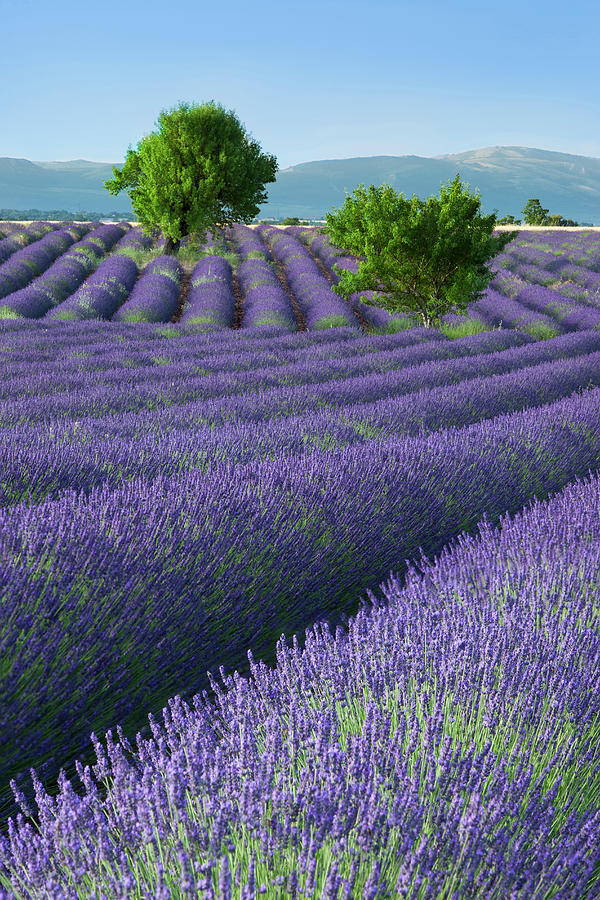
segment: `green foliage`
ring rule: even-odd
[[[342,315],[332,315],[319,319],[315,325],[315,329],[324,329],[347,326],[349,324],[347,318]]]
[[[518,329],[531,335],[536,341],[547,340],[556,337],[560,334],[559,328],[546,323],[527,323]]]
[[[507,215],[497,220],[497,224],[501,225],[512,224],[522,224],[520,219],[515,219],[514,215]]]
[[[449,339],[458,339],[472,334],[483,333],[492,329],[482,321],[465,317],[464,322],[454,323],[455,324],[441,323],[441,330]]]
[[[577,227],[578,223],[570,219],[565,219],[559,214],[554,214],[549,216],[544,224],[554,226],[567,227],[565,226]]]
[[[451,312],[465,312],[468,304],[480,297],[494,276],[484,263],[501,251],[519,232],[508,232],[492,235],[496,215],[479,216],[480,198],[462,186],[458,173],[453,182],[441,187],[440,197],[433,196],[424,201],[414,195],[409,201],[388,185],[364,187],[360,185],[339,210],[327,215],[324,229],[335,246],[360,258],[358,272],[352,273],[335,267],[340,277],[340,283],[332,288],[338,294],[348,297],[354,292],[368,290],[385,292],[368,300],[373,305],[383,306],[391,312],[418,316],[425,328],[437,325],[444,314]]]
[[[529,225],[570,227],[577,227],[578,223],[570,219],[565,219],[559,214],[548,215],[549,210],[542,207],[539,199],[532,198],[528,200],[526,205],[522,211],[525,217],[525,223]],[[500,224],[505,221],[501,220]]]
[[[547,223],[546,218],[549,210],[542,207],[539,198],[529,198],[522,212],[525,223],[529,225],[543,225]]]
[[[125,255],[132,258],[136,263],[140,272],[150,261],[163,253],[163,248],[154,247],[149,249],[138,248],[130,246],[115,250],[115,254]]]
[[[260,145],[249,136],[233,111],[227,111],[220,105],[211,102],[200,105],[181,104],[170,111],[163,110],[158,119],[157,130],[142,138],[135,150],[129,147],[123,168],[113,168],[114,177],[105,181],[105,187],[114,195],[127,189],[134,210],[146,233],[157,227],[162,229],[167,241],[163,252],[170,253],[176,248],[184,234],[194,234],[200,243],[205,242],[208,230],[213,233],[235,222],[252,222],[267,197],[264,185],[275,180],[277,168],[276,157],[261,153]]]

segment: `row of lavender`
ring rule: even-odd
[[[0,267],[0,294],[2,298],[0,313],[1,318],[57,318],[61,319],[108,318],[122,300],[137,278],[138,270],[134,260],[123,254],[130,250],[150,248],[153,239],[144,236],[140,229],[130,229],[126,223],[117,225],[78,225],[56,230],[12,253]],[[74,235],[82,239],[75,242]],[[115,252],[106,256],[114,248]]]
[[[513,241],[494,262],[495,276],[493,284],[501,296],[494,296],[496,315],[501,308],[507,312],[505,321],[510,325],[514,320],[514,311],[520,306],[545,319],[544,329],[550,327],[564,331],[585,328],[597,328],[600,324],[600,242],[594,233],[563,235],[555,232],[537,233],[524,231],[519,233],[519,241]]]
[[[598,384],[599,341],[596,334],[565,336],[552,347],[531,347],[491,354],[489,364],[480,358],[459,360],[446,371],[441,365],[421,364],[399,378],[392,369],[388,378],[367,377],[360,397],[356,384],[310,391],[310,401],[301,412],[294,401],[295,414],[282,420],[282,391],[271,391],[257,403],[248,395],[252,385],[246,380],[246,391],[220,401],[194,401],[157,410],[128,412],[135,390],[137,403],[151,403],[151,390],[136,391],[134,386],[119,414],[107,398],[121,385],[110,379],[105,391],[91,391],[92,415],[82,418],[82,395],[45,397],[53,418],[51,433],[40,436],[40,410],[44,400],[37,399],[28,418],[23,404],[4,403],[7,426],[3,432],[0,453],[3,476],[0,498],[2,506],[60,496],[66,489],[88,492],[93,485],[118,486],[125,479],[174,475],[196,468],[212,469],[233,459],[239,464],[286,454],[309,452],[316,448],[338,449],[376,439],[383,440],[400,434],[417,435],[443,427],[464,426],[509,411],[546,403]],[[154,380],[155,395],[168,403],[177,383],[182,394],[184,381],[173,367],[165,372],[168,387]],[[78,383],[74,377],[64,373],[61,386]],[[496,372],[504,370],[505,375],[481,375],[481,371]],[[287,408],[294,396],[285,395]],[[104,416],[94,415],[94,410],[104,410]],[[212,380],[216,393],[220,380]],[[421,379],[432,387],[421,387]]]
[[[530,242],[541,239],[538,234],[520,231],[519,241],[512,242],[501,256],[494,260],[492,266],[496,274],[484,296],[469,306],[469,317],[488,326],[503,326],[516,329],[539,339],[546,339],[570,330],[600,327],[600,292],[600,275],[587,267],[596,265],[600,270],[600,252],[595,241],[577,236],[571,244],[574,252],[565,254],[565,249],[544,252],[530,247]],[[340,280],[336,269],[355,271],[359,262],[336,249],[319,230],[296,226],[289,229],[305,242],[326,267],[333,281]],[[374,291],[352,294],[351,303],[372,325],[379,328],[390,328],[386,320],[387,312],[361,303],[361,296],[373,296]],[[553,283],[557,290],[542,290],[538,285],[540,267],[545,261],[554,273],[562,273],[558,282],[555,275],[549,277],[549,283]],[[564,241],[564,235],[548,239],[548,246],[556,246],[558,240]],[[505,267],[506,263],[522,277],[515,279]],[[561,292],[565,281],[572,300],[567,299]],[[569,291],[569,278],[576,283],[575,291]],[[456,317],[446,316],[445,321],[456,323]]]
[[[35,224],[26,239],[34,243],[15,252],[0,267],[0,293],[4,293],[3,316],[49,317],[67,320],[96,317],[133,321],[175,321],[183,269],[165,256],[149,264],[140,279],[132,261],[110,256],[90,275],[99,260],[72,255],[86,252],[85,240],[71,249],[66,259],[43,271],[71,239],[71,232],[65,230],[39,239],[40,226]],[[229,243],[241,259],[237,278],[243,299],[238,322],[241,327],[270,326],[271,330],[315,329],[358,324],[357,317],[368,326],[388,331],[411,326],[412,322],[405,316],[392,316],[385,310],[363,304],[358,293],[350,298],[350,306],[330,290],[339,277],[335,267],[356,269],[357,261],[339,254],[319,231],[293,227],[283,231],[264,225],[255,231],[237,225],[228,232]],[[470,307],[469,318],[478,330],[501,325],[523,331],[540,340],[569,330],[593,328],[600,324],[600,297],[596,273],[556,256],[559,251],[544,254],[528,247],[528,234],[521,231],[519,245],[495,261],[496,277],[486,295]],[[232,269],[229,263],[217,256],[198,265],[190,277],[194,290],[183,314],[183,320],[204,330],[230,328],[234,324],[235,304]],[[570,298],[535,283],[541,266],[546,261],[556,274],[562,266]],[[112,237],[103,247],[100,232],[89,239],[101,245],[101,254],[110,250]],[[519,263],[532,285],[512,274]],[[0,241],[0,258],[4,246],[15,239],[15,234]],[[594,266],[594,249],[582,256]],[[285,268],[283,279],[275,273],[277,264]],[[124,226],[101,226],[97,232],[118,228]],[[456,317],[447,317],[448,324],[460,325]],[[499,262],[511,264],[512,273]],[[326,274],[318,268],[315,258],[319,260]],[[582,262],[581,249],[575,259]],[[135,294],[129,296],[135,282]]]
[[[256,664],[250,651],[251,678],[222,676],[216,707],[199,695],[189,705],[174,696],[158,722],[151,718],[151,737],[131,745],[121,731],[96,744],[97,764],[79,768],[79,792],[63,777],[56,799],[36,783],[39,831],[21,819],[0,848],[7,897],[242,898],[296,896],[337,898],[542,897],[570,900],[597,896],[599,881],[598,738],[600,654],[596,584],[600,513],[600,479],[596,476],[504,523],[499,533],[484,524],[478,537],[464,540],[433,563],[410,570],[404,587],[393,577],[376,599],[349,622],[348,634],[317,626],[307,632],[305,649],[279,641],[275,671]]]
[[[538,342],[505,330],[454,341],[417,329],[386,336],[364,336],[353,327],[269,337],[242,327],[219,340],[175,326],[78,323],[70,328],[43,321],[4,324],[1,355],[8,375],[0,399],[3,487],[0,533],[5,580],[2,655],[3,730],[16,738],[1,754],[5,778],[33,762],[46,780],[86,749],[89,734],[120,722],[130,736],[173,695],[209,689],[205,671],[221,665],[243,669],[247,647],[272,662],[274,642],[325,616],[333,625],[355,609],[360,594],[419,552],[436,553],[462,529],[473,529],[484,514],[494,521],[597,467],[600,455],[599,335],[594,331]],[[567,622],[558,614],[555,590],[546,614],[520,606],[498,620],[506,632],[474,628],[473,592],[464,611],[476,644],[451,644],[435,605],[423,606],[423,641],[437,616],[440,654],[423,649],[423,678],[414,680],[414,652],[381,624],[392,645],[350,643],[357,657],[351,670],[335,662],[346,644],[329,645],[313,684],[331,685],[336,671],[355,672],[342,693],[311,694],[298,665],[283,664],[278,677],[264,671],[255,712],[235,688],[218,718],[200,701],[184,720],[176,703],[166,721],[165,745],[141,743],[133,756],[109,743],[115,794],[104,800],[101,785],[110,763],[82,775],[87,798],[79,801],[66,783],[54,814],[39,788],[43,834],[37,837],[22,823],[11,830],[4,871],[18,897],[112,895],[146,895],[203,896],[240,896],[244,884],[258,878],[277,896],[276,877],[295,878],[309,896],[340,896],[343,878],[356,881],[348,896],[415,895],[421,882],[424,897],[488,884],[490,895],[536,896],[516,872],[532,872],[548,892],[560,871],[562,896],[576,898],[597,859],[584,842],[599,804],[579,786],[594,783],[598,758],[580,749],[589,737],[588,686],[597,675],[587,633],[576,645],[582,657],[558,657],[554,682],[540,671],[546,652],[511,677],[516,626],[531,636],[530,618],[558,653],[567,646],[555,628],[585,627],[585,583],[575,595],[561,574],[561,589],[582,599]],[[377,781],[386,744],[375,705],[365,707],[364,690],[377,697],[382,716],[399,684],[403,693],[392,719],[406,766],[424,806],[407,807],[397,783]],[[454,709],[455,723],[434,716],[426,727],[421,714],[428,683],[441,685],[440,709]],[[351,749],[334,728],[337,702],[348,704],[338,726],[349,739],[367,714],[370,730]],[[475,645],[482,660],[497,649],[470,696],[467,681]],[[548,741],[574,720],[579,728],[572,745],[556,740],[554,760],[545,755]],[[292,709],[276,683],[286,672],[299,690]],[[454,741],[435,776],[434,757],[445,735]],[[427,822],[437,816],[441,845],[429,840]],[[290,752],[284,755],[269,729],[276,726]],[[564,776],[554,795],[546,790],[558,771]],[[591,567],[587,532],[581,534],[583,556]],[[473,588],[485,600],[480,569]],[[269,769],[267,747],[281,768]],[[518,832],[516,848],[504,835]],[[292,793],[282,794],[280,775]]]

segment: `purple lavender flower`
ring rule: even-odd
[[[138,274],[137,264],[129,257],[117,254],[107,258],[68,299],[46,314],[44,319],[65,321],[80,319],[107,319],[113,315],[132,289]]]
[[[103,246],[111,247],[122,233],[123,229],[119,228],[107,231],[107,226],[101,226],[97,229],[89,231],[85,239],[71,245],[43,274],[36,278],[27,286],[6,296],[2,305],[5,317],[13,317],[39,318],[43,316],[54,306],[61,303],[79,287],[85,279],[98,265],[104,253]],[[100,237],[100,241],[93,241],[96,234]]]
[[[147,264],[133,288],[128,298],[113,316],[113,321],[140,322],[168,322],[176,312],[179,300],[180,286],[184,268],[174,256],[159,256]]]
[[[6,262],[0,265],[0,298],[5,296],[23,287],[48,268],[56,258],[62,254],[74,241],[73,236],[65,229],[48,232],[41,238],[13,253]]]
[[[232,289],[232,269],[228,261],[221,257],[211,255],[203,258],[196,264],[192,272],[188,297],[180,320],[181,324],[201,326],[202,330],[213,330],[217,328],[228,328],[232,326],[235,306],[235,300]]]
[[[240,327],[274,326],[287,331],[295,331],[298,326],[290,298],[282,286],[273,267],[271,254],[259,235],[251,229],[236,225],[232,230],[230,238],[242,260],[237,269],[236,275],[243,298],[243,314]]]
[[[266,241],[274,257],[284,264],[287,279],[306,320],[306,326],[308,330],[353,325],[358,327],[358,321],[349,305],[332,291],[330,285],[306,249],[298,239],[291,235],[266,226],[260,226],[257,230]]]

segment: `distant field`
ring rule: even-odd
[[[339,268],[358,266],[315,229],[236,226],[199,249],[186,240],[175,258],[162,255],[162,241],[117,224],[20,225],[0,242],[0,508],[0,898],[192,897],[498,898],[594,898],[600,893],[600,704],[597,686],[600,675],[600,239],[593,229],[524,229],[493,262],[494,280],[465,316],[447,315],[438,330],[333,291]],[[19,806],[28,818],[7,825]]]

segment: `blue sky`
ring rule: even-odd
[[[86,2],[34,0],[0,0],[2,51],[0,103],[0,156],[45,160],[86,159],[121,163],[129,146],[154,129],[159,111],[184,102],[216,101],[233,110],[266,152],[276,155],[280,168],[311,160],[359,156],[412,154],[432,156],[494,145],[516,145],[600,157],[600,77],[599,60],[600,6],[596,0],[573,0],[569,3],[504,0],[499,3],[438,0],[303,1],[230,0],[226,2],[137,0]]]

